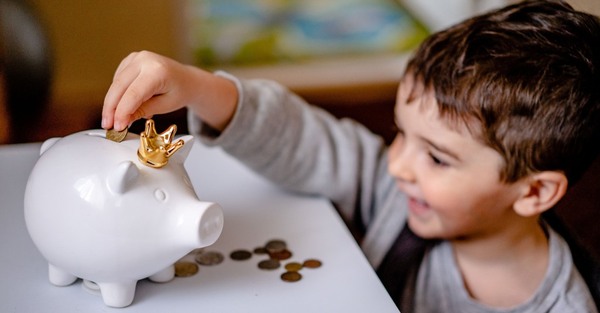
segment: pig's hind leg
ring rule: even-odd
[[[77,280],[77,277],[49,263],[48,265],[49,271],[49,280],[53,285],[60,286],[66,286],[70,285]]]
[[[175,274],[174,266],[172,265],[171,265],[166,268],[148,277],[151,281],[155,282],[162,283],[170,281],[174,278]]]

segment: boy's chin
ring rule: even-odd
[[[408,221],[408,226],[414,234],[421,238],[426,239],[434,240],[439,239],[446,239],[437,227],[435,227],[432,225],[426,225],[412,217],[409,214]]]

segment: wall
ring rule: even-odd
[[[94,0],[33,0],[41,17],[48,27],[50,37],[55,49],[56,73],[56,96],[69,98],[81,94],[96,94],[108,84],[119,61],[131,51],[149,49],[172,57],[181,58],[182,40],[177,37],[180,18],[179,5],[181,1],[162,0],[142,1]]]
[[[173,1],[169,0],[135,1],[103,0],[32,0],[43,20],[48,27],[50,37],[55,49],[56,70],[55,75],[55,95],[63,102],[85,101],[90,96],[96,101],[107,87],[120,60],[132,51],[147,49],[182,60],[186,60],[185,49],[185,33],[184,29],[185,17],[183,13],[184,0]],[[569,0],[576,7],[600,14],[600,0]]]
[[[594,14],[598,16],[600,16],[600,1],[596,0],[567,0],[567,2],[571,4],[576,9]]]
[[[189,60],[186,51],[186,19],[185,8],[186,0],[123,0],[31,0],[48,29],[48,34],[54,47],[55,71],[52,102],[44,122],[39,126],[44,132],[31,140],[42,140],[51,136],[62,136],[75,131],[97,126],[103,99],[117,65],[129,52],[146,49],[183,61]],[[361,61],[362,67],[356,69],[354,60],[340,63],[338,75],[324,81],[321,77],[329,77],[336,72],[329,67],[336,65],[319,64],[313,67],[292,67],[283,72],[279,70],[239,71],[242,76],[258,75],[275,78],[294,87],[309,99],[323,105],[333,105],[341,115],[345,110],[341,103],[359,101],[358,106],[372,102],[379,104],[385,103],[386,108],[393,106],[396,80],[401,69],[394,65],[400,60]],[[600,15],[600,0],[570,0],[575,7]],[[318,82],[319,86],[305,86],[307,82]],[[364,67],[370,68],[371,75],[365,73]],[[359,77],[361,81],[347,81]],[[382,125],[376,120],[373,125]]]
[[[43,127],[50,128],[39,139],[53,135],[62,135],[88,127],[89,123],[94,123],[100,113],[102,102],[115,70],[121,60],[131,52],[139,50],[151,50],[181,60],[185,60],[185,39],[183,5],[183,0],[122,1],[116,0],[30,0],[43,23],[47,26],[48,34],[53,46],[55,67],[52,98],[47,118]]]

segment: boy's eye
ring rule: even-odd
[[[435,154],[429,153],[429,155],[434,165],[435,164],[437,166],[445,166],[443,167],[450,165],[434,155]]]

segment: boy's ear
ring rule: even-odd
[[[523,187],[523,192],[521,196],[513,205],[514,209],[519,215],[527,217],[538,215],[551,208],[563,197],[567,189],[568,181],[564,173],[556,171],[543,171],[531,175],[525,179]]]

